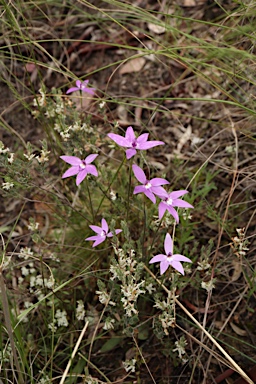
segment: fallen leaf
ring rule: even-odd
[[[248,333],[244,330],[243,330],[237,326],[232,322],[230,322],[230,325],[233,330],[237,335],[242,336],[246,336],[247,334]]]
[[[146,61],[144,57],[137,57],[139,58],[132,59],[130,60],[121,67],[120,72],[121,75],[124,74],[128,73],[139,72],[143,67]]]
[[[192,132],[192,128],[189,124],[185,131],[182,135],[179,140],[179,142],[177,146],[177,153],[180,153],[183,147],[187,142],[187,141],[191,139]]]
[[[238,280],[242,272],[242,268],[240,260],[236,260],[238,259],[232,261],[233,270],[232,271],[231,281],[233,282]]]
[[[186,7],[191,7],[196,6],[196,4],[195,0],[184,0],[183,6]]]
[[[156,34],[163,34],[165,31],[166,30],[164,26],[158,25],[152,23],[148,23],[147,25],[149,30],[152,32],[154,32]]]

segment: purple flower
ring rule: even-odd
[[[95,176],[99,176],[97,170],[95,166],[91,164],[98,155],[99,154],[92,154],[88,156],[83,160],[79,158],[74,156],[61,156],[59,157],[67,163],[72,165],[72,167],[67,170],[62,176],[62,178],[71,177],[69,176],[77,175],[76,182],[77,187],[84,179],[87,175],[87,174],[91,174]]]
[[[136,138],[133,128],[129,126],[126,131],[125,137],[113,133],[109,133],[108,136],[119,145],[122,147],[130,148],[126,150],[126,155],[127,159],[131,158],[136,154],[137,150],[146,150],[153,147],[160,145],[164,145],[165,143],[161,141],[147,141],[148,139],[149,134],[145,133]]]
[[[151,265],[151,263],[160,262],[160,273],[161,275],[168,269],[169,265],[170,265],[179,272],[183,275],[184,275],[184,270],[181,261],[184,262],[192,262],[190,259],[182,255],[178,254],[173,254],[173,241],[169,233],[167,233],[165,239],[164,245],[165,251],[166,254],[159,254],[153,257],[149,262]]]
[[[97,235],[92,236],[85,239],[87,241],[95,241],[93,245],[92,246],[94,247],[98,245],[104,241],[108,237],[113,237],[113,233],[112,232],[108,232],[108,225],[105,219],[103,217],[101,222],[102,226],[102,227],[97,226],[93,225],[90,225],[90,227]],[[120,229],[116,229],[115,231],[115,235],[123,231]]]
[[[138,166],[134,164],[132,166],[134,174],[138,181],[142,183],[143,185],[135,187],[133,194],[143,193],[154,203],[156,202],[156,198],[155,195],[160,196],[165,195],[166,191],[164,189],[161,185],[168,184],[170,183],[166,180],[162,178],[154,178],[150,180],[147,180],[146,176],[143,170]]]
[[[87,85],[89,81],[90,80],[86,80],[82,82],[79,80],[77,80],[76,83],[76,87],[72,87],[67,90],[66,94],[72,93],[73,92],[79,90],[83,92],[90,93],[88,94],[94,95],[95,88],[88,88]]]
[[[177,223],[179,223],[179,217],[177,212],[173,207],[191,208],[195,208],[192,205],[178,198],[180,197],[189,192],[185,190],[180,190],[178,191],[174,191],[168,194],[166,191],[165,195],[159,197],[163,200],[161,201],[158,208],[159,212],[159,219],[163,219],[162,218],[166,210],[168,210],[171,215],[173,216]]]

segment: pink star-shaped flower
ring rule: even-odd
[[[119,146],[128,148],[126,151],[126,155],[127,159],[131,158],[136,154],[137,150],[146,150],[150,148],[152,148],[159,145],[164,145],[165,143],[161,141],[147,141],[148,139],[149,134],[145,133],[136,138],[133,128],[129,126],[126,131],[125,137],[113,133],[109,133],[108,136],[109,137],[119,145]]]
[[[179,217],[177,212],[173,207],[191,208],[195,208],[192,205],[178,198],[180,197],[189,192],[185,190],[181,190],[177,191],[174,191],[168,194],[166,191],[165,195],[159,197],[163,200],[160,203],[158,208],[159,212],[159,219],[163,219],[162,218],[166,210],[168,210],[172,216],[173,216],[177,223],[179,223]]]
[[[173,254],[173,241],[169,233],[167,233],[165,239],[164,245],[165,251],[166,254],[159,254],[153,257],[149,262],[151,265],[151,263],[160,262],[160,273],[161,275],[166,272],[166,271],[170,265],[179,272],[183,275],[184,275],[184,270],[181,261],[184,262],[192,262],[190,259],[180,254]]]
[[[95,166],[90,164],[94,161],[98,154],[92,154],[88,156],[83,160],[79,158],[74,156],[61,156],[59,157],[67,163],[72,165],[72,167],[67,170],[62,176],[62,178],[66,178],[75,175],[77,175],[76,182],[77,187],[84,179],[87,175],[87,174],[91,174],[97,177],[99,175]]]
[[[103,217],[101,222],[102,226],[101,227],[93,225],[90,225],[90,227],[97,235],[92,236],[85,239],[87,241],[94,241],[94,243],[92,246],[94,247],[105,241],[106,238],[109,237],[113,237],[113,233],[108,231],[109,228],[107,223],[105,219]],[[118,234],[123,231],[120,229],[116,229],[114,234]]]
[[[88,94],[94,95],[95,91],[94,93],[95,89],[93,88],[88,88],[87,85],[89,81],[90,80],[86,80],[82,82],[79,80],[77,80],[76,83],[76,87],[72,87],[67,90],[66,94],[72,93],[73,92],[79,90],[83,92],[90,93]]]
[[[170,183],[166,180],[162,178],[154,178],[150,180],[147,180],[146,176],[143,170],[138,166],[134,164],[133,164],[132,168],[135,176],[140,183],[142,183],[142,185],[138,186],[135,187],[133,194],[144,193],[154,204],[156,203],[156,199],[155,195],[160,196],[160,195],[164,195],[166,192],[162,186],[161,188],[161,185],[168,184]]]

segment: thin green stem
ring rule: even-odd
[[[107,189],[104,195],[101,200],[95,215],[96,217],[102,205],[106,195],[107,195],[111,187],[111,186],[115,180],[119,172],[125,161],[126,158],[125,155],[117,170],[114,175],[114,176]]]
[[[131,182],[131,170],[132,168],[131,163],[130,161],[129,170],[129,178],[128,189],[127,204],[126,220],[128,223],[129,215],[130,202],[130,198]]]
[[[89,202],[90,206],[91,213],[93,221],[94,223],[94,218],[95,218],[93,206],[91,196],[90,189],[89,187],[87,177],[86,180],[86,187],[88,195]]]

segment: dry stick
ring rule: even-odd
[[[177,298],[174,298],[175,302],[199,328],[212,342],[223,354],[230,363],[235,371],[236,371],[250,384],[255,384],[232,358],[210,334],[194,317],[182,304]],[[168,294],[170,294],[170,292],[165,286],[150,270],[145,264],[144,267],[146,270],[157,282],[166,292]]]
[[[19,362],[18,357],[16,352],[16,348],[14,340],[13,333],[11,325],[11,320],[9,310],[8,300],[6,292],[6,288],[3,275],[2,272],[2,266],[0,266],[0,288],[2,299],[2,304],[4,316],[5,321],[8,335],[9,337],[12,350],[13,356],[17,371],[18,371],[19,383],[23,384],[24,382]]]
[[[82,330],[80,335],[75,346],[69,361],[67,365],[61,380],[60,383],[61,384],[63,384],[66,378],[71,365],[72,361],[74,358],[81,342],[85,332],[88,326],[89,322],[87,321],[83,329]]]

